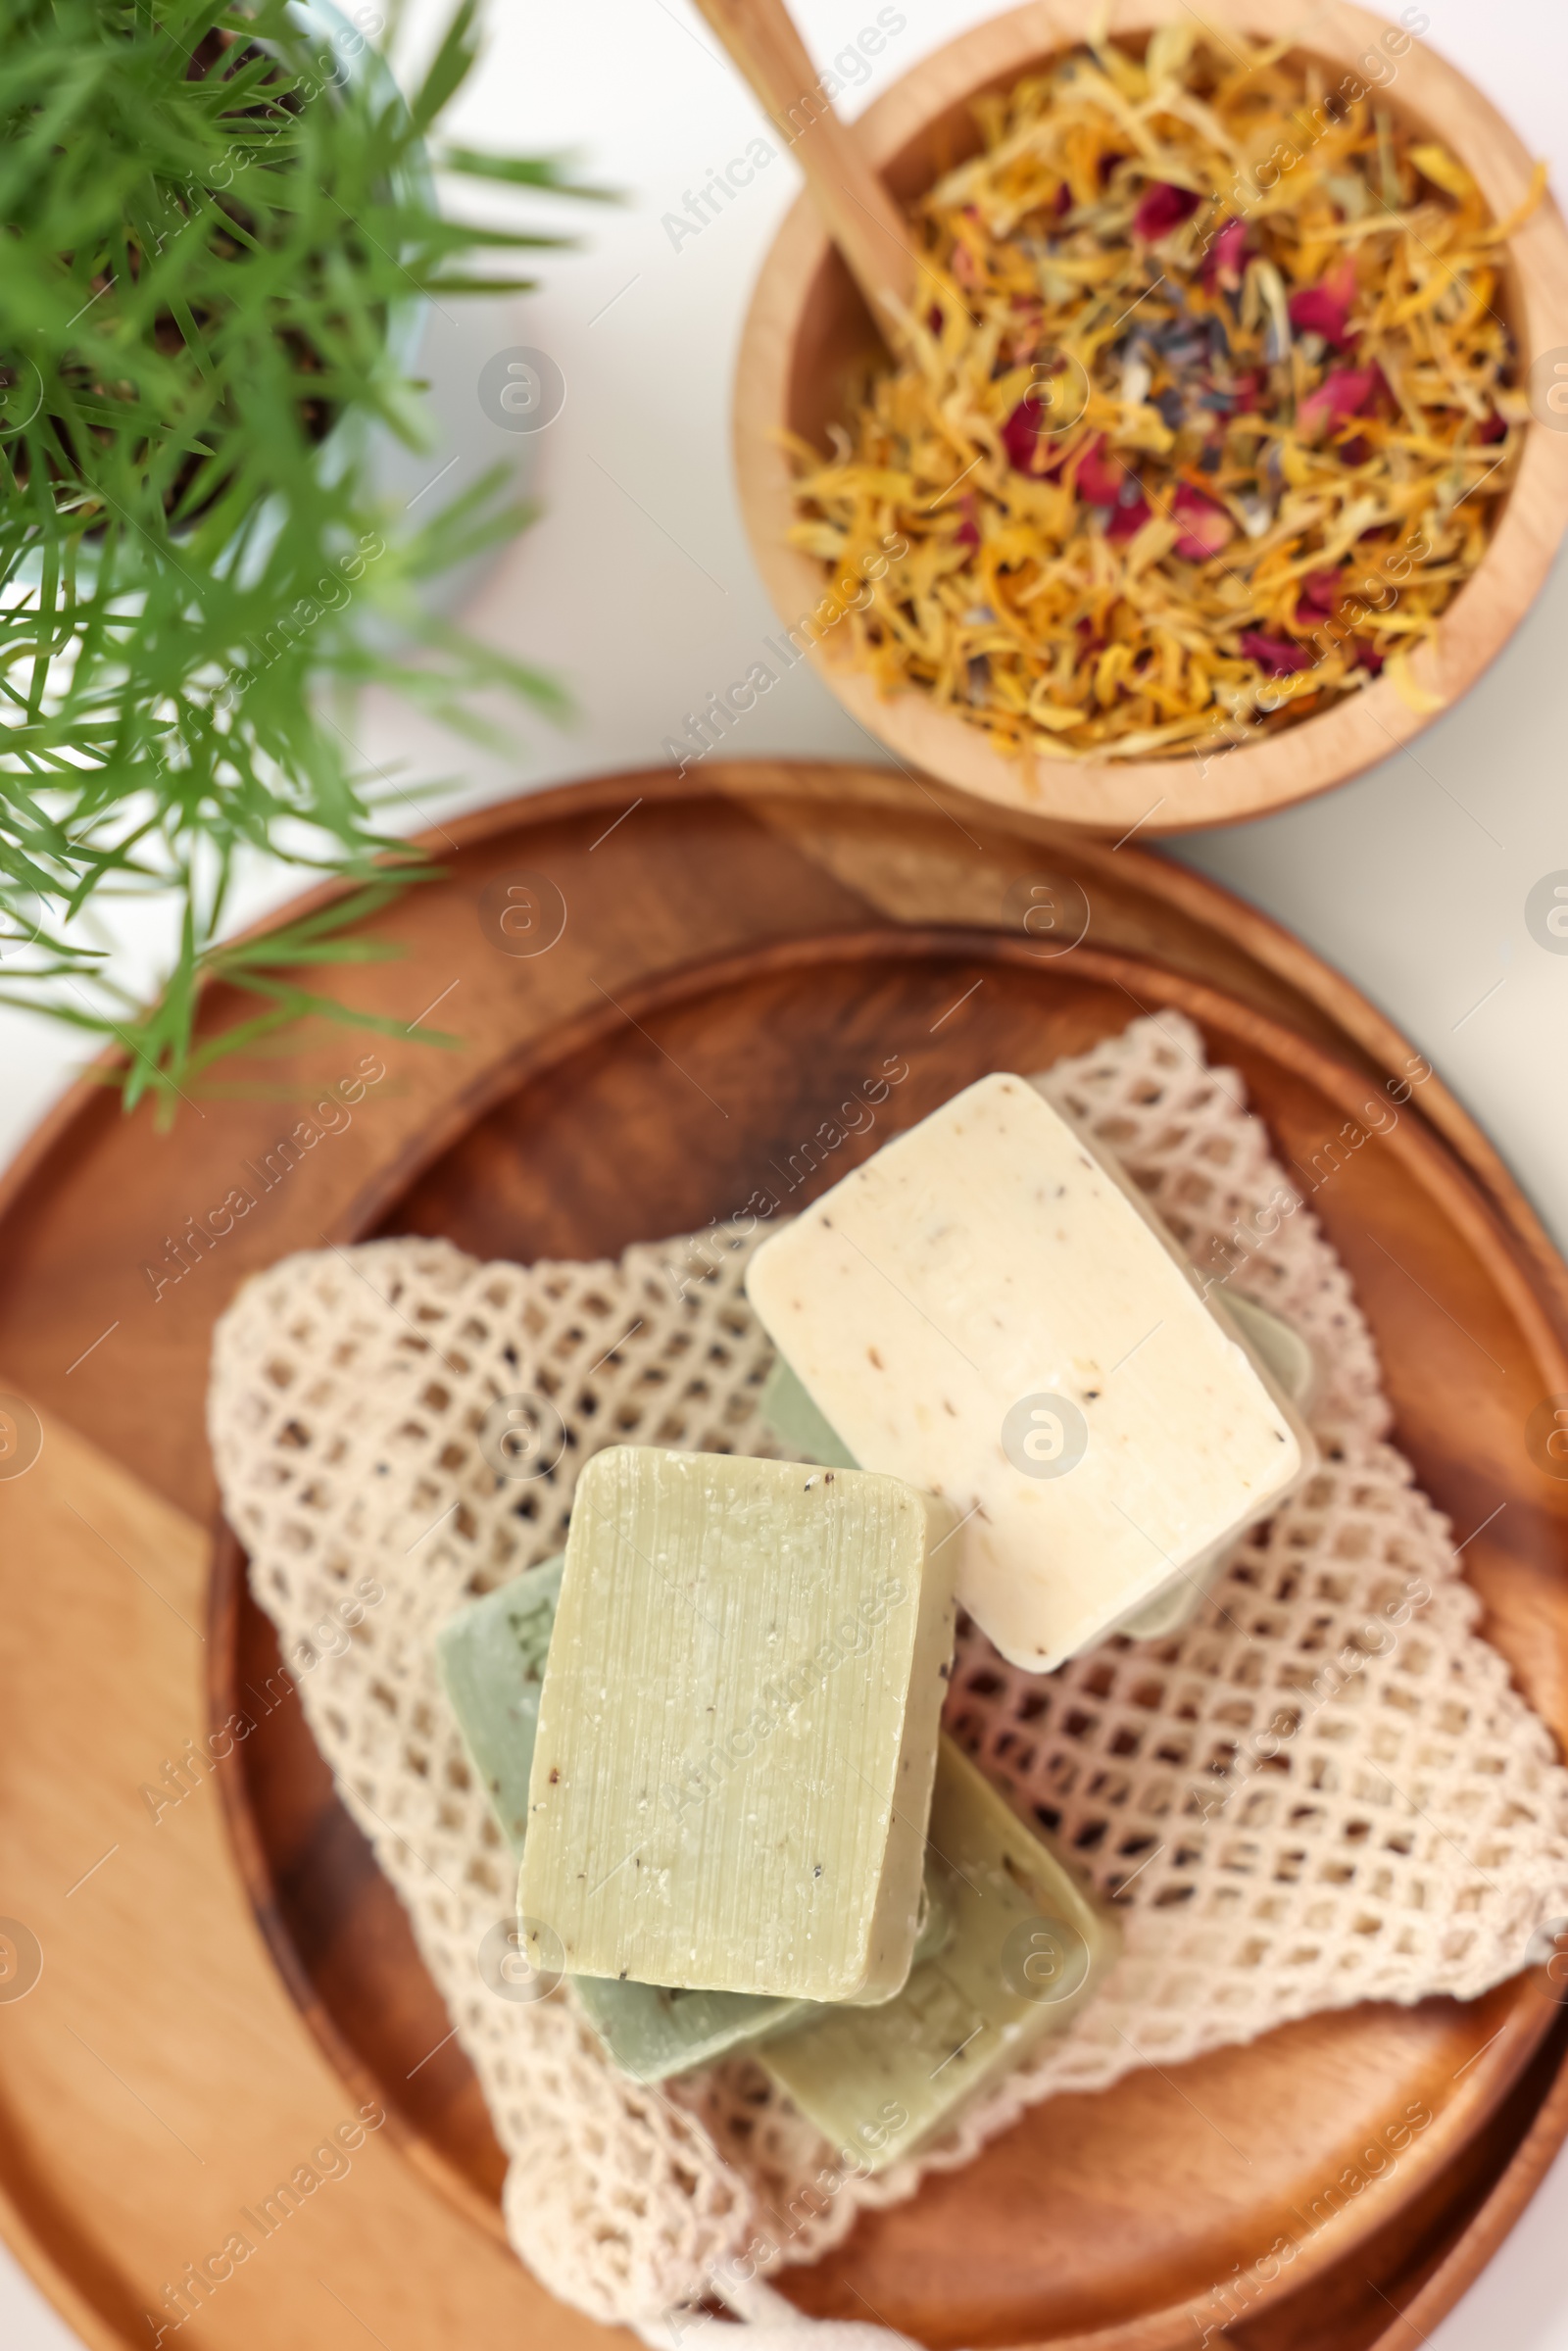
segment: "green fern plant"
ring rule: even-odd
[[[415,529],[395,530],[370,488],[368,444],[377,427],[418,446],[421,416],[397,329],[418,298],[526,289],[508,258],[564,238],[446,219],[434,200],[428,165],[483,182],[586,196],[552,159],[504,157],[437,143],[437,123],[476,60],[475,0],[461,0],[418,89],[405,101],[353,26],[270,0],[0,0],[0,994],[123,1048],[115,1075],[128,1107],[150,1093],[166,1117],[214,1061],[309,1009],[345,1016],[282,970],[377,953],[343,932],[368,906],[359,893],[295,932],[238,949],[219,944],[238,861],[265,851],[381,893],[421,876],[340,731],[321,712],[323,692],[387,679],[445,721],[478,732],[471,696],[501,685],[548,711],[562,700],[550,679],[430,615],[418,583],[524,521],[500,469]],[[172,908],[174,941],[157,1001],[146,1006],[89,933],[94,903],[131,892]],[[259,998],[257,1016],[198,1045],[193,1024],[203,979],[218,973]]]

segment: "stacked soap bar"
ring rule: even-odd
[[[436,1641],[439,1668],[471,1763],[489,1794],[498,1823],[520,1860],[526,1821],[526,1792],[535,1740],[538,1704],[564,1561],[560,1555],[464,1609],[444,1626]],[[574,1984],[576,1999],[620,2068],[640,2081],[657,2082],[709,2062],[812,2013],[809,2004],[791,1999],[658,1986],[626,1981],[582,1976]],[[945,1937],[948,1920],[941,1889],[928,1857],[912,1963],[917,1966]]]
[[[952,1518],[943,1505],[888,1475],[617,1446],[594,1457],[578,1482],[532,1760],[518,1906],[542,1963],[557,1937],[569,1973],[660,1986],[826,2001],[886,2000],[904,1984],[914,1945],[940,1706],[951,1659],[955,1613]]]
[[[1310,1346],[1291,1325],[1240,1292],[1214,1302],[1233,1324],[1242,1343],[1277,1388],[1302,1415],[1310,1405],[1316,1386],[1316,1364]],[[775,1358],[760,1401],[764,1419],[780,1442],[812,1461],[858,1466],[782,1355]],[[1202,1602],[1232,1545],[1225,1542],[1192,1562],[1114,1628],[1139,1640],[1159,1637],[1188,1622]]]
[[[578,2003],[621,2070],[643,2082],[658,2082],[711,2062],[741,2046],[762,2041],[817,2013],[812,2003],[787,1998],[678,1987],[658,1987],[636,1982],[578,1976],[573,1986]],[[910,1962],[915,1969],[947,1933],[947,1916],[928,1857],[924,1893]],[[857,2007],[845,2013],[877,2013]]]
[[[1289,1324],[1242,1293],[1224,1295],[1210,1300],[1233,1325],[1241,1342],[1279,1391],[1303,1417],[1312,1405],[1317,1384],[1317,1365],[1310,1345]],[[1172,1632],[1191,1620],[1209,1592],[1233,1545],[1223,1541],[1178,1575],[1124,1621],[1119,1629],[1133,1638],[1151,1639]]]
[[[1119,1928],[946,1737],[938,1761],[930,1825],[929,1864],[946,1930],[895,1999],[874,2009],[819,2008],[765,2042],[758,2061],[833,2145],[877,2172],[909,2152],[940,2130],[956,2106],[1072,2019],[1093,1993],[1119,1945]]]
[[[1316,1364],[1309,1345],[1293,1328],[1243,1294],[1203,1282],[1199,1290],[1224,1328],[1241,1341],[1266,1384],[1305,1418],[1316,1385]],[[1169,1582],[1114,1628],[1135,1638],[1154,1638],[1179,1628],[1197,1613],[1234,1545],[1228,1537],[1188,1562]],[[1085,1136],[1084,1141],[1196,1287],[1199,1277],[1143,1192],[1131,1181],[1114,1156],[1104,1153]],[[1049,1102],[1051,1099],[1050,1071],[1033,1074],[1027,1083]]]
[[[782,1355],[776,1356],[762,1390],[759,1409],[776,1437],[810,1463],[839,1468],[859,1467]]]
[[[466,1607],[443,1626],[436,1640],[437,1664],[473,1767],[488,1793],[497,1821],[514,1853],[520,1856],[526,1825],[528,1788],[539,1701],[564,1569],[562,1553]]]
[[[1315,1399],[1318,1378],[1316,1357],[1310,1345],[1290,1323],[1243,1293],[1210,1293],[1210,1302],[1233,1322],[1242,1341],[1278,1388],[1303,1415]]]
[[[1275,1507],[1306,1473],[1311,1443],[1298,1417],[1205,1302],[1174,1249],[1074,1131],[1023,1078],[1000,1073],[982,1080],[873,1155],[758,1250],[747,1273],[750,1299],[814,1406],[856,1461],[943,1495],[962,1522],[959,1598],[1004,1656],[1042,1672],[1119,1626],[1167,1584]]]
[[[572,1980],[576,2001],[621,2071],[640,2081],[653,2083],[713,2062],[737,2048],[761,2039],[799,2020],[808,2005],[789,1998],[765,1998],[740,1993],[657,1985],[579,1975]]]
[[[436,1645],[438,1666],[472,1766],[487,1790],[498,1823],[520,1863],[527,1820],[527,1792],[535,1742],[538,1707],[564,1565],[564,1553],[519,1577],[460,1612],[441,1629]],[[581,1978],[574,1986],[579,2004],[622,2069],[641,2081],[658,2081],[710,2061],[800,2016],[803,2004],[789,1999],[760,1999],[738,1993],[678,1990],[628,1981]]]
[[[825,2133],[878,2170],[930,2134],[959,2101],[1073,2014],[1091,1991],[1116,1936],[1113,1922],[1086,1899],[1074,1881],[949,1740],[939,1741],[920,1921],[906,1987],[884,2006],[830,2005],[579,1976],[575,1997],[621,2069],[644,2082],[660,2081],[757,2042],[762,2063]],[[437,1639],[438,1661],[469,1756],[514,1851],[521,1852],[536,1722],[564,1562],[559,1557],[501,1588],[450,1620]]]

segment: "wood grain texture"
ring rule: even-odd
[[[1308,719],[1220,756],[1141,761],[1012,759],[993,749],[983,732],[912,689],[885,698],[870,677],[849,667],[831,632],[811,654],[821,675],[856,719],[912,767],[985,798],[1118,838],[1136,824],[1147,834],[1235,822],[1342,784],[1412,739],[1435,713],[1411,710],[1389,676]],[[808,196],[794,207],[763,262],[741,342],[734,407],[734,452],[739,493],[754,555],[781,620],[797,626],[822,597],[822,565],[784,542],[795,515],[789,465],[778,436],[787,429],[825,448],[827,423],[843,415],[847,384],[877,346],[865,309]],[[1033,0],[965,31],[892,84],[856,122],[855,134],[895,198],[906,205],[979,143],[969,107],[1084,36],[1084,15],[1076,0]],[[1568,434],[1530,426],[1519,471],[1483,561],[1410,665],[1416,682],[1451,706],[1495,657],[1541,587],[1568,518]],[[1387,101],[1466,163],[1499,220],[1525,201],[1533,161],[1502,118],[1458,71],[1418,41],[1396,63]],[[1499,298],[1525,366],[1568,342],[1568,231],[1549,197],[1510,242]],[[1347,0],[1326,0],[1301,21],[1300,52],[1324,62],[1336,81],[1380,42],[1389,23]],[[1283,30],[1275,0],[1212,0],[1203,21],[1272,42]],[[1133,37],[1192,15],[1186,0],[1111,0],[1108,30]]]
[[[30,1991],[0,2004],[0,2183],[7,2236],[89,2344],[144,2347],[175,2317],[163,2298],[190,2265],[213,2264],[198,2339],[233,2351],[295,2351],[371,2333],[394,2351],[423,2351],[432,2340],[530,2340],[584,2347],[603,2333],[554,2304],[503,2248],[421,2183],[381,2126],[317,2167],[311,2158],[376,2094],[352,2088],[326,2064],[270,1965],[238,1877],[210,1769],[192,1765],[185,1742],[206,1740],[204,1625],[210,1543],[204,1532],[45,1409],[43,1451],[26,1474],[0,1481],[0,1590],[9,1637],[0,1651],[6,1910],[38,1938],[43,1970]],[[270,2233],[262,2205],[292,2180],[298,2209],[277,2202]],[[252,2248],[239,2262],[220,2250],[238,2233]],[[307,2190],[295,2179],[302,2165],[323,2177]]]
[[[598,779],[456,823],[436,842],[448,876],[376,926],[411,943],[405,961],[340,977],[344,993],[464,1033],[461,1055],[391,1040],[384,1080],[156,1300],[142,1268],[273,1146],[314,1091],[360,1056],[340,1033],[307,1034],[254,1076],[301,1095],[203,1101],[169,1139],[85,1086],[64,1103],[0,1189],[0,1386],[30,1391],[46,1424],[45,1454],[24,1480],[0,1481],[0,1562],[16,1658],[0,1666],[0,1821],[17,1863],[0,1908],[32,1919],[47,1953],[38,1989],[0,2012],[9,2064],[0,2100],[0,2221],[92,2343],[146,2343],[142,2300],[218,2243],[206,2223],[268,2192],[284,2162],[372,2094],[391,2108],[386,2129],[214,2298],[201,2326],[238,2346],[340,2344],[361,2332],[292,2263],[294,2241],[391,2351],[418,2351],[451,2333],[570,2347],[595,2330],[543,2299],[499,2242],[498,2159],[464,2063],[448,2048],[404,2080],[450,2029],[401,1917],[286,1700],[266,1710],[276,1650],[230,1570],[206,1590],[212,1489],[201,1426],[210,1325],[245,1272],[322,1239],[436,1219],[471,1248],[606,1247],[727,1210],[753,1151],[791,1153],[823,1089],[893,1028],[930,1094],[983,1057],[1049,1053],[1165,1002],[1192,1011],[1304,1155],[1412,1051],[1365,1001],[1263,917],[1164,861],[862,767],[768,762]],[[1077,2219],[1052,2278],[1051,2328],[1095,2327],[1100,2351],[1197,2339],[1178,2302],[1254,2253],[1253,2226],[1324,2154],[1289,2103],[1303,2079],[1310,2131],[1331,2114],[1348,2146],[1405,2085],[1448,2075],[1441,2113],[1376,2203],[1353,2205],[1354,2259],[1324,2229],[1317,2275],[1229,2329],[1253,2351],[1409,2340],[1367,2279],[1429,2327],[1494,2246],[1566,2125],[1559,2014],[1510,1988],[1474,2010],[1356,2011],[1183,2072],[1180,2085],[1253,2162],[1243,2164],[1155,2074],[1123,2084],[1133,2156],[1117,2179],[1108,2101],[1056,2102],[1032,2116],[976,2169],[873,2221],[791,2292],[829,2308],[930,2314],[929,2342],[1039,2340],[1041,2211]],[[1402,1440],[1467,1535],[1506,1473],[1510,1507],[1467,1549],[1498,1641],[1550,1719],[1564,1723],[1561,1487],[1526,1477],[1514,1386],[1559,1382],[1563,1268],[1470,1121],[1434,1076],[1389,1137],[1373,1140],[1322,1188],[1322,1207],[1380,1322],[1415,1334],[1391,1364]],[[255,1684],[253,1738],[158,1824],[136,1791],[203,1729],[201,1675]],[[533,959],[503,954],[485,892],[514,874],[543,875],[566,904],[559,944]],[[1042,961],[1019,912],[1044,888],[1088,924],[1082,951]],[[74,2028],[205,2161],[202,2169],[62,2028]],[[1256,2181],[1258,2119],[1289,2111]],[[1471,1417],[1446,1430],[1439,1393],[1468,1396]],[[1372,1245],[1378,1238],[1427,1283],[1428,1300]],[[731,1113],[719,1119],[667,1054]],[[105,1462],[70,1446],[73,1420]]]
[[[1200,1023],[1210,1058],[1235,1068],[1349,1268],[1380,1340],[1401,1440],[1424,1481],[1456,1518],[1498,1640],[1546,1716],[1568,1731],[1551,1589],[1568,1554],[1568,1518],[1550,1482],[1526,1474],[1510,1396],[1568,1390],[1568,1361],[1484,1200],[1417,1119],[1336,1160],[1324,1147],[1373,1104],[1366,1075],[1208,986],[1087,943],[1057,957],[1021,936],[909,929],[790,941],[651,981],[495,1071],[482,1114],[432,1152],[422,1138],[361,1205],[368,1232],[442,1234],[480,1257],[595,1256],[736,1213],[760,1185],[804,1204],[885,1139],[873,1129],[828,1157],[808,1150],[825,1116],[892,1055],[910,1065],[896,1102],[902,1128],[994,1066],[1031,1069],[1119,1032],[1137,1013],[1181,1010]],[[786,2280],[793,2295],[819,2314],[850,2317],[863,2304],[932,2346],[1096,2339],[1175,2345],[1217,2282],[1250,2262],[1413,2102],[1435,2118],[1375,2196],[1315,2228],[1283,2283],[1330,2267],[1454,2163],[1554,2021],[1531,1979],[1470,2009],[1444,2002],[1320,2018],[1168,2076],[1142,2072],[1098,2097],[1052,2100],[960,2173],[934,2180],[914,2202],[861,2223],[844,2251]],[[246,1756],[258,1816],[292,1815],[296,1788],[312,1788],[310,1828],[268,1854],[260,1892],[313,2009],[372,2080],[388,2087],[411,2138],[466,2200],[492,2192],[498,2157],[457,2050],[420,2064],[440,2033],[440,2004],[410,2005],[420,1970],[373,1873],[343,1868],[344,1822],[297,1715],[285,1715],[274,1746]],[[253,1683],[269,1635],[252,1615],[242,1680]]]

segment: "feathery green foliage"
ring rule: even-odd
[[[418,397],[398,350],[418,298],[524,288],[529,279],[483,272],[522,249],[564,240],[444,219],[432,195],[429,163],[486,181],[583,195],[552,161],[439,150],[432,133],[475,60],[474,0],[461,0],[419,88],[405,102],[362,33],[331,12],[192,0],[0,0],[0,998],[35,1005],[123,1048],[125,1104],[152,1091],[164,1114],[217,1055],[323,1002],[277,977],[282,964],[363,957],[364,947],[333,935],[367,907],[357,895],[301,936],[238,950],[216,945],[237,857],[263,850],[383,889],[388,866],[416,879],[341,733],[321,710],[321,688],[388,679],[438,716],[476,731],[468,697],[499,684],[549,710],[561,701],[549,679],[428,615],[416,583],[524,521],[498,472],[416,529],[394,530],[369,488],[367,452],[378,427],[419,446]],[[179,933],[166,986],[148,1011],[82,933],[94,897],[130,892],[173,904]],[[192,1043],[199,981],[217,971],[267,999],[267,1010],[220,1039]]]

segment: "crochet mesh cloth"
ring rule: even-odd
[[[582,1462],[612,1442],[773,1454],[756,1403],[772,1352],[742,1293],[750,1240],[734,1228],[629,1249],[618,1263],[480,1264],[441,1241],[403,1239],[292,1257],[245,1285],[216,1334],[209,1424],[225,1505],[341,1795],[402,1899],[511,2161],[504,2205],[513,2245],[554,2292],[603,2321],[638,2322],[696,2298],[746,2248],[765,2266],[816,2258],[865,2208],[908,2197],[927,2169],[960,2165],[1039,2098],[1104,2086],[1146,2059],[1169,2066],[1310,2012],[1363,2000],[1475,1995],[1519,1968],[1536,1919],[1568,1909],[1568,1778],[1499,1657],[1473,1633],[1478,1603],[1459,1577],[1446,1527],[1390,1445],[1376,1356],[1344,1269],[1278,1165],[1233,1072],[1205,1068],[1198,1031],[1174,1014],[1148,1020],[1051,1073],[1052,1095],[1118,1156],[1200,1265],[1271,1200],[1296,1203],[1231,1278],[1312,1341],[1325,1374],[1313,1417],[1323,1464],[1304,1492],[1240,1545],[1211,1603],[1181,1633],[1142,1643],[1116,1638],[1044,1679],[1007,1665],[973,1627],[963,1627],[946,1721],[1025,1815],[1041,1822],[1123,1912],[1125,1952],[1097,2002],[964,2113],[941,2142],[875,2179],[837,2175],[831,2152],[752,2062],[737,2058],[661,2091],[620,2077],[564,1992],[531,2003],[495,1996],[480,1977],[477,1946],[513,1906],[514,1873],[434,1675],[431,1636],[454,1609],[560,1549]],[[520,1392],[553,1399],[567,1439],[556,1468],[528,1482],[498,1477],[477,1443],[491,1404]],[[323,1629],[366,1576],[383,1592],[345,1640]]]

